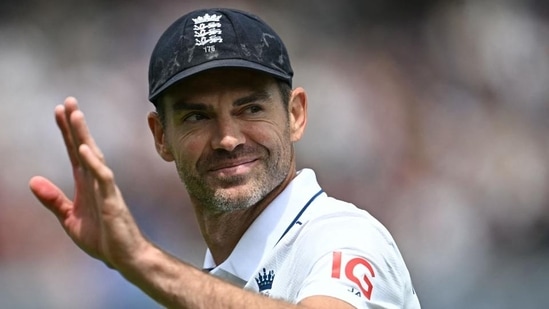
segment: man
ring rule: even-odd
[[[245,12],[226,9],[206,9],[192,12],[175,21],[160,38],[152,54],[149,70],[150,100],[157,108],[147,116],[157,152],[165,160],[174,163],[190,197],[202,234],[208,247],[203,271],[171,256],[147,240],[141,233],[127,207],[100,150],[90,134],[75,99],[71,97],[55,109],[55,117],[65,142],[74,173],[76,193],[72,201],[48,179],[37,176],[30,180],[30,188],[40,202],[55,214],[70,237],[83,251],[107,264],[164,306],[187,308],[288,308],[296,307],[331,308],[419,308],[408,270],[389,232],[368,213],[352,205],[329,197],[319,186],[312,169],[297,171],[293,144],[301,138],[307,122],[307,97],[303,88],[291,88],[293,73],[285,46],[277,34],[260,19]]]

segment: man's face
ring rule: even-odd
[[[165,143],[175,162],[179,176],[184,183],[191,197],[207,211],[214,213],[221,213],[248,208],[254,205],[285,180],[294,166],[292,141],[296,139],[291,134],[289,112],[283,103],[277,83],[272,77],[252,71],[239,69],[215,69],[198,74],[170,88],[163,99],[166,117],[165,130]]]

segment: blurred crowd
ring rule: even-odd
[[[287,43],[295,73],[294,85],[304,87],[309,93],[309,123],[304,139],[297,144],[298,166],[314,168],[325,191],[371,212],[390,229],[404,256],[424,308],[546,308],[549,282],[549,63],[549,3],[542,1],[250,1],[106,1],[20,0],[0,3],[0,178],[0,308],[159,308],[155,303],[106,266],[84,255],[65,235],[53,216],[36,201],[28,189],[28,180],[35,175],[44,175],[72,194],[72,176],[64,147],[53,118],[53,108],[69,95],[77,97],[95,136],[137,221],[150,239],[180,258],[200,267],[205,249],[184,190],[173,167],[156,156],[145,115],[154,108],[147,100],[147,71],[150,52],[163,30],[180,15],[194,8],[209,6],[230,6],[254,12],[270,23]]]

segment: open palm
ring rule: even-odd
[[[49,180],[40,176],[33,177],[29,183],[30,189],[42,204],[54,213],[67,233],[78,246],[91,256],[101,260],[111,266],[131,260],[133,254],[148,243],[142,235],[129,211],[115,182],[112,170],[108,168],[101,152],[88,130],[83,114],[78,108],[75,98],[70,97],[65,100],[64,105],[57,106],[55,110],[55,118],[64,140],[73,170],[75,188],[74,201],[67,197],[65,193]]]

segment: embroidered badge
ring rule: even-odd
[[[271,290],[273,282],[275,275],[274,270],[269,270],[269,272],[268,273],[264,267],[263,269],[263,274],[259,273],[255,280],[258,286],[259,292],[263,294],[267,295],[271,294],[268,292]]]
[[[204,16],[200,16],[192,19],[194,23],[194,29],[195,46],[202,47],[206,53],[215,52],[215,46],[214,44],[223,42],[221,35],[222,33],[220,20],[223,15],[219,15],[213,14],[214,15],[205,14]]]

